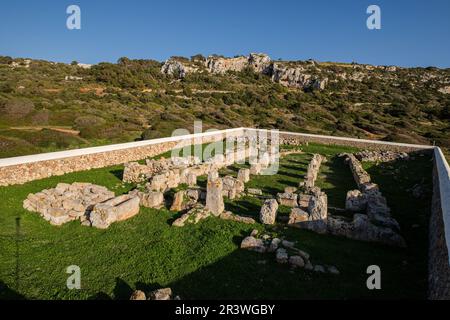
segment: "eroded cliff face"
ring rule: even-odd
[[[271,58],[267,55],[262,53],[252,53],[247,56],[228,58],[216,56],[209,56],[205,61],[201,67],[194,64],[188,60],[183,61],[172,58],[166,61],[161,70],[162,73],[170,75],[180,79],[185,77],[187,73],[194,72],[199,72],[200,69],[204,69],[208,72],[216,74],[224,74],[229,71],[236,72],[242,71],[246,68],[251,68],[254,72],[263,74],[271,77],[272,81],[288,87],[303,89],[309,88],[314,89],[323,90],[326,86],[328,79],[323,79],[313,75],[312,69],[316,68],[315,63],[311,62],[306,64],[306,66],[292,62],[272,62]]]
[[[161,73],[170,75],[175,77],[176,78],[181,79],[185,77],[187,73],[197,72],[198,70],[199,69],[194,66],[188,65],[188,63],[183,61],[180,61],[174,58],[169,58],[171,59],[166,60],[161,69]]]
[[[325,89],[328,80],[327,78],[321,79],[318,78],[309,73],[308,69],[302,66],[287,66],[281,63],[273,63],[272,70],[272,81],[276,82],[288,87],[292,87],[304,89],[305,88],[309,88],[321,90]]]
[[[206,59],[205,65],[209,72],[214,73],[224,74],[228,71],[233,71],[237,72],[241,71],[248,66],[248,58],[244,56],[232,58],[226,58],[214,56],[211,56]]]

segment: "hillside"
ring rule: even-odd
[[[116,63],[102,63],[92,66],[73,63],[69,65],[39,60],[0,58],[0,158],[34,153],[168,136],[175,128],[192,128],[195,119],[203,120],[204,129],[246,126],[252,127],[275,128],[292,131],[426,144],[434,143],[450,149],[450,69],[425,68],[376,67],[367,65],[308,61],[272,61],[264,54],[254,54],[247,57],[226,58],[218,56],[204,58],[200,54],[191,58],[175,57],[164,63],[152,60],[132,60],[123,57]]]

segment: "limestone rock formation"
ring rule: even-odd
[[[187,74],[193,72],[197,71],[197,69],[187,65],[187,64],[180,61],[174,58],[169,58],[171,59],[166,60],[161,69],[161,73],[173,76],[174,77],[180,79],[184,78]]]
[[[244,68],[248,66],[248,58],[244,56],[237,57],[233,58],[227,58],[215,56],[209,56],[206,60],[205,64],[207,69],[212,73],[216,73],[223,74],[229,71],[234,71],[238,72],[243,70]]]

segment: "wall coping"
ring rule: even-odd
[[[243,130],[243,128],[234,128],[232,129],[218,130],[201,133],[192,134],[168,137],[155,139],[132,142],[93,147],[46,153],[14,157],[0,159],[0,168],[10,166],[44,161],[61,159],[73,157],[113,151],[129,149],[129,148],[142,147],[163,143],[193,139],[212,136],[219,134],[224,134],[238,132]]]

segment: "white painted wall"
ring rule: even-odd
[[[450,167],[445,158],[440,148],[436,147],[434,150],[434,153],[439,183],[440,196],[443,218],[445,233],[446,243],[448,251],[449,261],[450,265]]]

